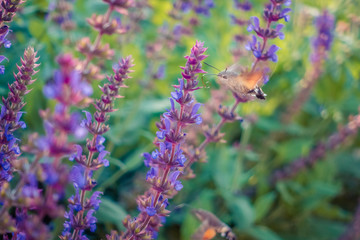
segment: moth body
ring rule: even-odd
[[[201,225],[192,237],[192,240],[209,240],[213,239],[216,235],[216,233],[217,233],[229,240],[236,240],[236,238],[230,227],[217,218],[214,214],[208,211],[201,209],[196,209],[192,210],[192,212],[202,223]]]
[[[254,70],[249,72],[248,70],[237,64],[235,64],[230,67],[224,71],[220,72],[217,76],[220,84],[225,86],[232,91],[237,94],[244,97],[249,98],[253,98],[255,97],[259,99],[264,100],[266,95],[261,88],[263,84],[264,80],[264,74],[265,74],[263,69]]]

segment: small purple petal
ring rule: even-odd
[[[195,115],[199,109],[201,105],[200,103],[196,103],[193,107],[192,110],[191,115]]]
[[[98,158],[99,162],[103,163],[104,166],[107,167],[109,166],[109,161],[106,159],[103,158],[108,154],[110,153],[107,151],[101,151],[99,154]]]
[[[146,212],[149,216],[153,216],[157,213],[155,208],[153,207],[146,207]]]

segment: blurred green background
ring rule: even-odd
[[[183,182],[184,187],[171,202],[170,210],[174,209],[161,231],[158,239],[189,239],[199,225],[198,221],[190,214],[191,209],[200,207],[209,210],[230,226],[240,239],[277,240],[318,240],[337,239],[345,231],[354,214],[360,194],[360,139],[358,135],[347,139],[341,147],[330,152],[312,168],[274,186],[269,184],[269,176],[281,166],[301,156],[306,156],[318,141],[327,141],[329,136],[337,131],[337,126],[347,124],[349,115],[357,115],[360,99],[360,33],[359,0],[294,0],[292,4],[291,21],[285,24],[285,39],[270,41],[281,48],[278,52],[279,62],[273,66],[273,73],[268,84],[263,89],[268,95],[267,100],[241,104],[236,112],[247,120],[242,123],[236,122],[228,124],[223,128],[226,143],[211,144],[207,149],[208,162],[194,164],[194,171],[197,177]],[[122,221],[127,214],[134,216],[138,215],[135,198],[146,190],[145,176],[146,172],[141,154],[154,148],[152,143],[156,130],[155,122],[169,105],[168,98],[185,62],[184,57],[196,40],[204,41],[209,56],[206,61],[222,70],[234,62],[231,51],[238,47],[233,38],[235,34],[248,34],[245,28],[231,24],[230,13],[247,20],[252,16],[261,16],[265,1],[251,0],[254,8],[249,12],[237,11],[230,0],[216,0],[209,17],[199,16],[192,12],[183,14],[182,19],[175,19],[169,16],[173,1],[148,0],[149,7],[142,8],[142,18],[137,22],[130,22],[125,15],[120,19],[131,26],[129,32],[120,36],[105,36],[104,41],[114,49],[116,57],[111,61],[106,60],[98,61],[104,73],[111,74],[111,66],[119,57],[131,54],[136,64],[132,79],[127,82],[128,88],[121,93],[126,97],[117,101],[116,106],[119,110],[111,115],[110,124],[112,129],[106,135],[106,148],[111,152],[110,167],[97,171],[98,185],[96,189],[105,192],[98,215],[99,220],[96,234],[87,234],[93,239],[101,239],[112,229],[123,230]],[[47,18],[49,0],[28,0],[11,25],[12,48],[0,50],[8,57],[5,75],[0,76],[0,92],[3,97],[7,92],[7,84],[13,81],[12,73],[25,47],[32,44],[39,53],[41,66],[31,93],[26,97],[25,118],[28,128],[22,134],[23,139],[32,131],[44,132],[38,110],[54,107],[54,102],[45,99],[42,93],[42,86],[52,78],[54,70],[58,68],[55,61],[57,54],[70,52],[81,58],[74,47],[77,40],[87,35],[94,40],[95,33],[85,21],[94,13],[105,13],[107,5],[100,1],[75,0],[72,19],[76,26],[73,31],[63,31],[59,25]],[[295,97],[299,89],[299,82],[310,67],[311,39],[316,32],[313,21],[326,8],[337,19],[332,48],[324,65],[324,69],[309,98],[293,121],[287,125],[282,124],[280,119],[287,106]],[[154,58],[146,55],[146,47],[159,39],[158,31],[165,23],[171,29],[178,24],[189,27],[189,18],[198,17],[199,25],[192,28],[193,33],[181,37],[173,48],[164,47]],[[207,87],[197,92],[197,101],[205,103],[212,99],[211,90],[219,88],[213,77],[204,77]],[[151,76],[162,63],[166,66],[164,80]],[[58,219],[53,227],[57,232],[61,231],[63,219]],[[99,97],[98,82],[94,82],[94,97]],[[229,92],[229,97],[222,105],[231,105],[233,100]],[[212,118],[215,124],[221,119],[215,114]],[[214,69],[204,66],[209,73],[217,73]],[[69,185],[68,196],[72,194],[73,188]],[[250,64],[253,59],[250,55],[247,59]],[[204,139],[199,133],[199,140]]]

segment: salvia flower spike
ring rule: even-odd
[[[73,154],[69,159],[76,162],[70,173],[70,177],[73,183],[76,193],[68,199],[69,209],[65,214],[66,219],[63,232],[60,238],[64,240],[74,240],[87,239],[83,232],[87,229],[93,232],[95,231],[97,219],[94,215],[95,211],[99,208],[101,192],[97,191],[93,192],[91,197],[86,197],[86,192],[90,192],[96,185],[96,181],[93,177],[93,172],[103,166],[108,167],[109,163],[105,156],[110,153],[105,150],[104,143],[105,139],[102,135],[108,131],[109,127],[106,123],[109,117],[108,113],[115,111],[114,106],[114,99],[123,97],[119,93],[120,88],[126,87],[124,81],[130,78],[128,74],[132,72],[131,68],[133,67],[131,56],[120,60],[118,65],[113,66],[114,75],[106,77],[109,82],[100,87],[102,94],[101,98],[96,100],[94,104],[96,111],[93,115],[85,110],[85,118],[81,124],[84,127],[93,135],[92,139],[87,139],[87,143],[86,147],[89,152],[87,156],[83,154],[83,148],[79,145],[77,145]]]
[[[182,71],[182,77],[178,81],[179,84],[175,86],[175,91],[171,93],[170,104],[170,108],[160,118],[160,122],[156,124],[158,128],[156,144],[157,149],[150,153],[144,153],[144,160],[145,166],[151,167],[146,176],[146,180],[152,187],[143,195],[139,196],[137,200],[138,208],[141,212],[137,218],[127,217],[124,222],[127,230],[120,239],[151,239],[155,238],[165,216],[169,215],[170,211],[166,209],[169,203],[168,199],[183,188],[179,178],[182,172],[186,159],[181,148],[185,140],[186,133],[183,131],[188,126],[201,123],[202,119],[198,111],[201,105],[195,102],[192,91],[199,90],[198,84],[197,75],[205,72],[202,68],[201,62],[207,57],[204,53],[206,49],[201,41],[196,43],[191,50],[191,54],[185,57],[187,60],[185,67],[181,67]],[[176,108],[177,104],[181,108]]]
[[[34,82],[33,75],[37,73],[36,69],[39,65],[37,62],[39,58],[35,56],[37,54],[32,47],[28,47],[24,52],[24,56],[21,60],[21,65],[17,65],[18,73],[14,74],[15,82],[8,86],[10,91],[7,98],[2,97],[2,103],[0,117],[0,142],[1,146],[0,151],[0,192],[4,183],[10,181],[12,178],[13,166],[13,162],[20,153],[20,150],[17,144],[18,140],[14,135],[14,131],[20,128],[26,128],[25,122],[21,121],[21,117],[24,113],[20,110],[25,106],[24,96],[31,91],[27,87]]]

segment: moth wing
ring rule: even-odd
[[[193,235],[192,235],[191,239],[194,240],[211,240],[214,236],[215,238],[216,233],[215,229],[214,229],[209,225],[209,221],[207,220],[205,220],[199,227]]]
[[[241,74],[235,78],[238,84],[242,84],[243,85],[250,90],[254,89],[257,85],[262,85],[263,81],[263,72],[261,71],[256,71],[256,72]]]
[[[232,65],[227,68],[227,71],[231,72],[240,73],[241,73],[245,70],[243,66],[237,63],[236,63]]]
[[[258,86],[260,87],[265,84],[267,83],[267,82],[275,71],[278,65],[278,63],[274,63],[266,61],[267,62],[261,61],[257,64],[257,66],[255,70],[257,72],[262,72],[263,76],[259,82],[258,81]]]

